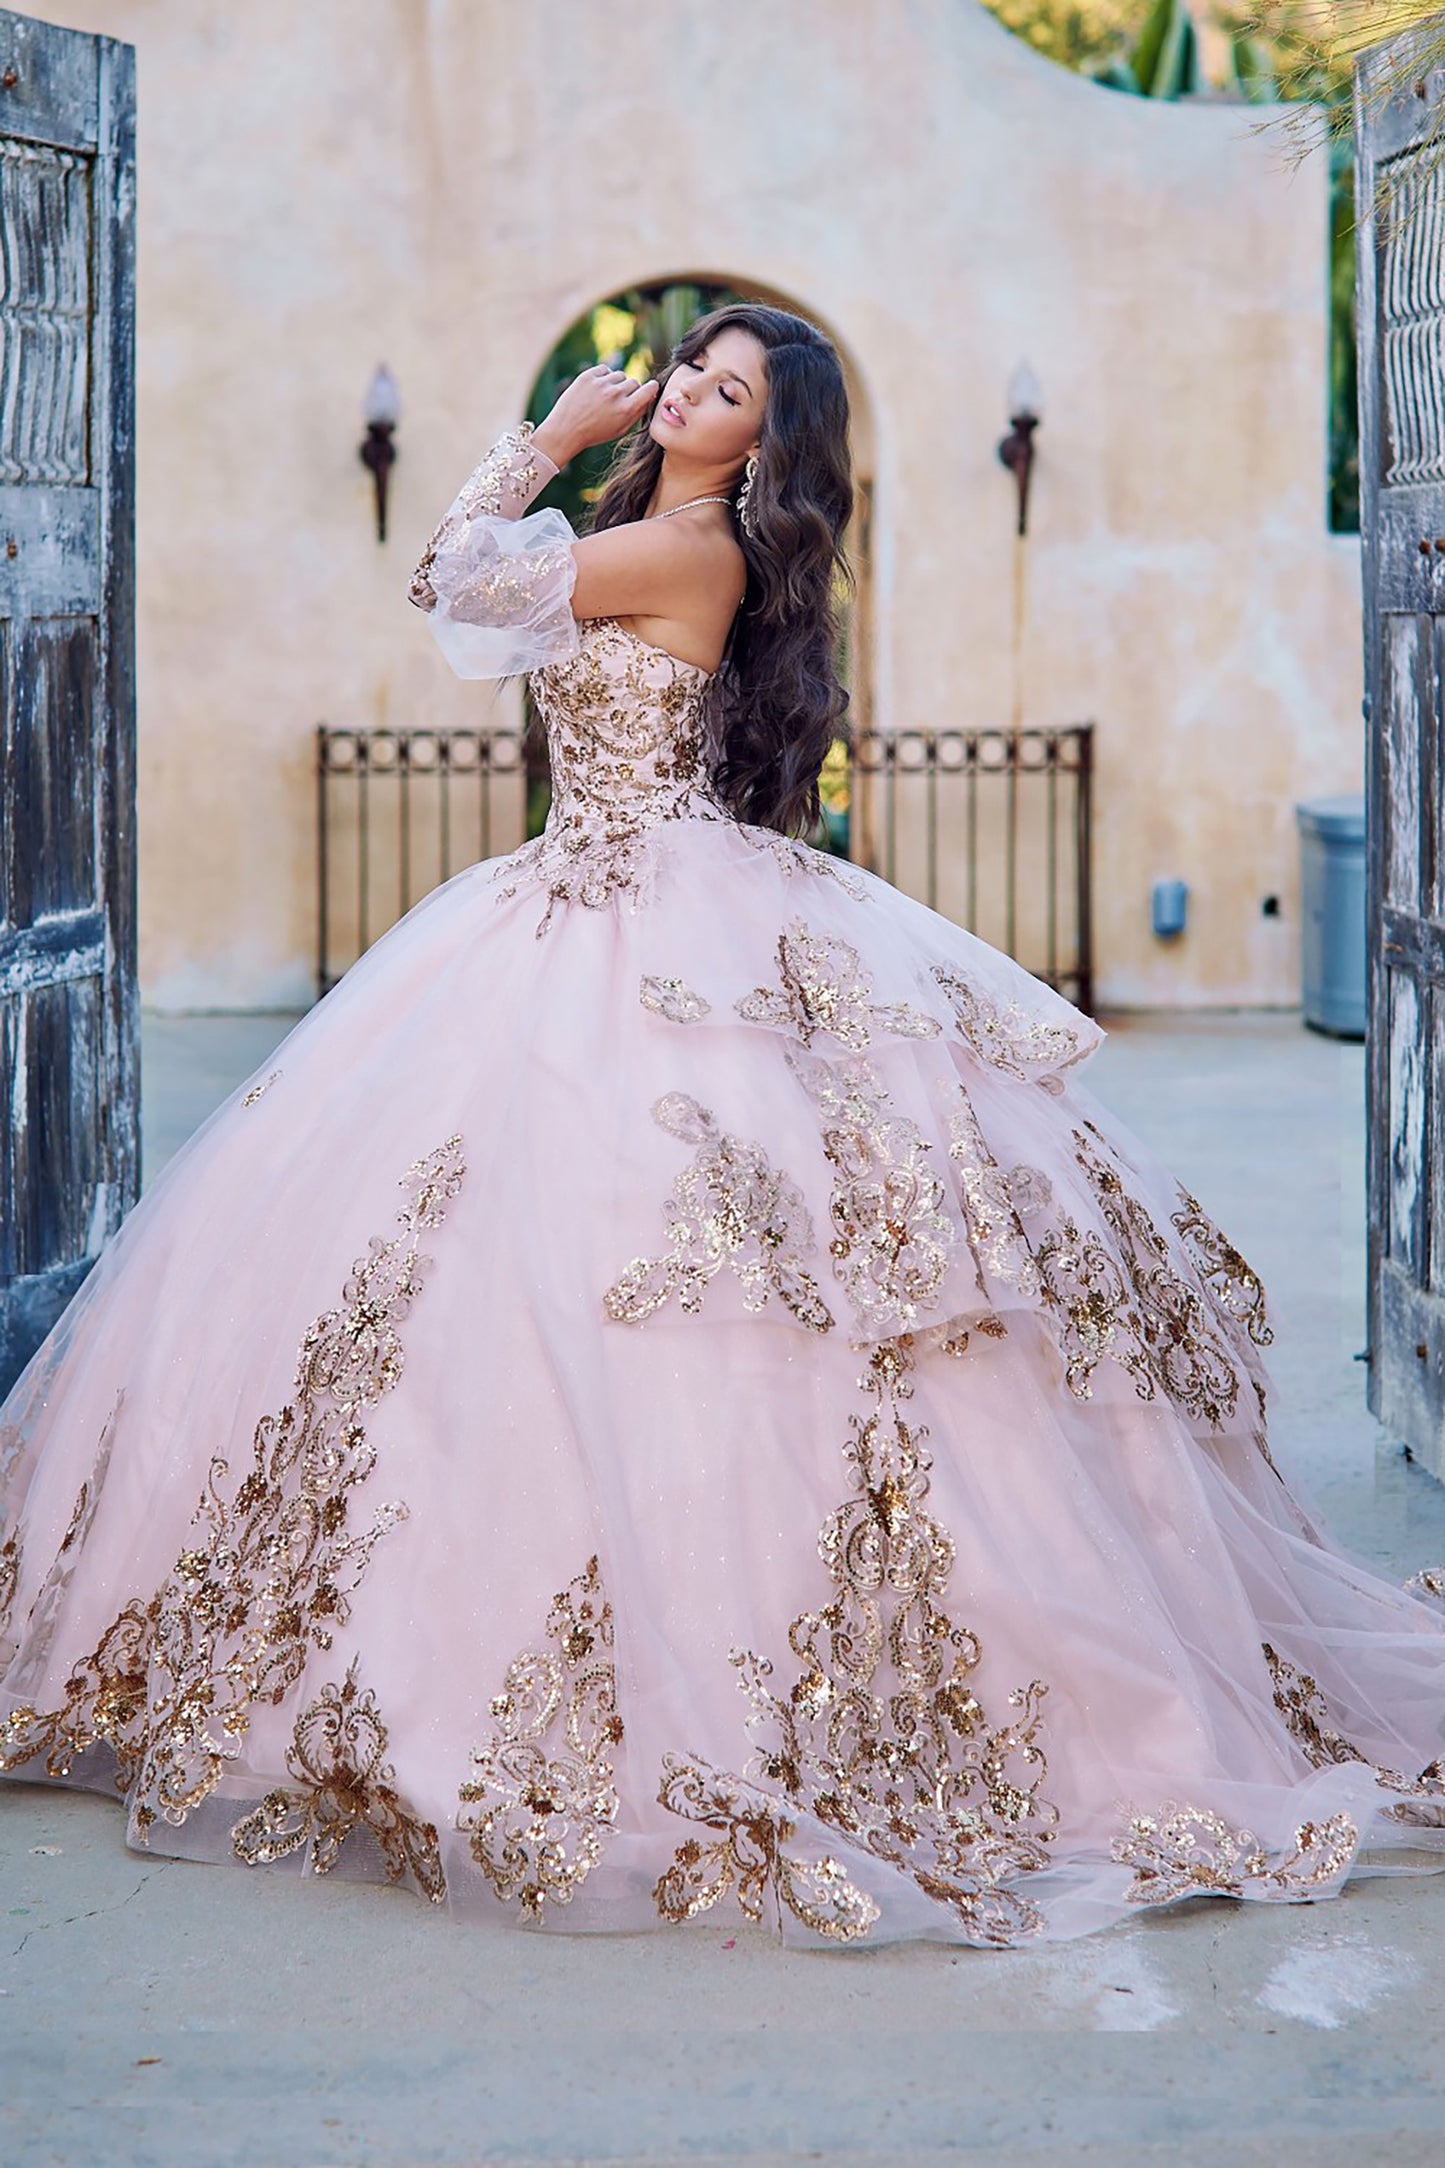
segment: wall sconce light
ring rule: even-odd
[[[1009,383],[1007,398],[1011,430],[998,446],[998,458],[1014,474],[1018,493],[1017,534],[1026,535],[1028,494],[1034,457],[1034,433],[1043,415],[1042,391],[1037,378],[1027,362],[1021,362],[1014,370]]]
[[[359,457],[374,479],[378,543],[384,543],[386,539],[387,490],[390,470],[399,455],[392,439],[402,411],[396,379],[383,363],[374,372],[365,399],[363,413],[367,434],[359,450]]]

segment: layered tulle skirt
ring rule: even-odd
[[[1079,1934],[1178,1897],[1320,1898],[1361,1867],[1418,1864],[1445,1841],[1445,1629],[1429,1581],[1399,1591],[1336,1549],[1291,1496],[1267,1450],[1266,1294],[1226,1237],[1078,1081],[1099,1028],[1003,956],[866,874],[727,821],[677,820],[640,845],[626,890],[552,909],[536,851],[471,869],[434,893],[370,952],[166,1168],[2,1409],[3,1766],[14,1778],[94,1786],[122,1800],[131,1844],[181,1856],[402,1883],[459,1914],[565,1929],[647,1929],[739,1910],[799,1942],[932,1938],[994,1946]]]

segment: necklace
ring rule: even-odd
[[[695,505],[712,502],[731,503],[731,497],[719,495],[710,495],[697,498],[675,507],[662,514],[653,516],[659,520],[668,518]]]

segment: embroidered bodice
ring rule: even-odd
[[[515,893],[519,870],[543,882],[548,896],[547,920],[558,901],[601,907],[620,894],[641,902],[649,884],[651,856],[648,846],[664,824],[687,820],[727,821],[733,817],[711,791],[708,762],[707,700],[712,675],[654,646],[609,617],[583,622],[576,654],[534,670],[528,679],[547,734],[553,797],[544,832],[509,861],[507,895]]]
[[[584,623],[576,656],[534,670],[529,681],[548,736],[553,796],[549,826],[574,836],[633,833],[669,820],[724,816],[708,782],[707,703],[712,674],[647,642],[611,617]]]

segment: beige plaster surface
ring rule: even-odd
[[[1325,174],[1318,160],[1297,172],[1244,108],[1154,104],[1105,92],[1037,57],[970,0],[737,0],[724,7],[584,0],[72,0],[49,14],[137,44],[140,106],[139,431],[142,963],[147,998],[165,1008],[287,1005],[307,997],[314,934],[313,725],[476,721],[497,696],[452,680],[402,591],[427,532],[477,455],[521,410],[543,357],[584,307],[638,281],[707,273],[788,298],[839,338],[859,394],[861,459],[875,481],[871,694],[875,722],[1006,724],[1014,711],[1012,481],[995,460],[1010,369],[1027,354],[1046,388],[1025,575],[1024,721],[1098,723],[1097,934],[1100,995],[1111,1004],[1280,1003],[1298,991],[1295,798],[1361,787],[1358,548],[1325,530]],[[403,389],[391,542],[378,548],[358,449],[360,397],[383,356]],[[1148,932],[1148,884],[1160,874],[1191,883],[1191,929],[1165,949]]]

